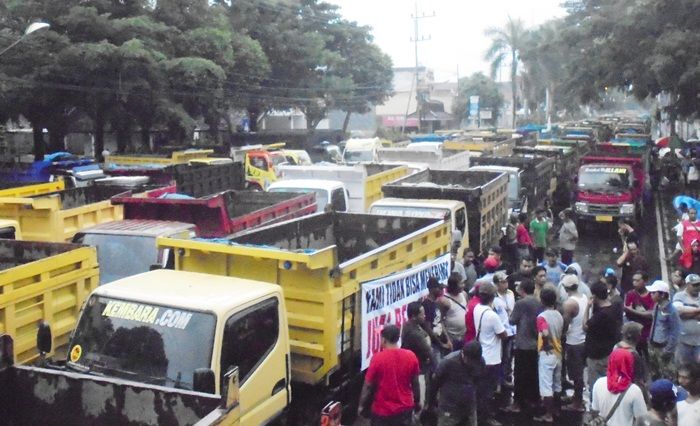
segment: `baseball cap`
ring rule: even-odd
[[[649,390],[650,395],[653,400],[658,401],[662,401],[677,402],[678,398],[678,394],[676,386],[672,382],[667,379],[660,379],[651,383]]]
[[[605,271],[604,276],[608,277],[609,276],[614,276],[616,275],[614,269],[610,267],[608,267]]]
[[[650,286],[646,286],[646,290],[649,292],[664,292],[670,294],[670,290],[669,285],[665,282],[661,280],[656,280]]]
[[[564,277],[563,275],[561,282],[564,287],[567,288],[574,286],[579,284],[579,280],[577,275],[565,275]]]
[[[687,284],[700,282],[700,275],[696,274],[689,274],[685,279],[685,283]]]
[[[427,287],[428,289],[435,288],[441,288],[446,286],[446,285],[442,283],[435,277],[430,277],[427,282]]]

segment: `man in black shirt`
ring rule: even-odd
[[[606,376],[608,358],[620,336],[620,330],[617,311],[608,298],[607,286],[599,281],[593,284],[590,289],[593,296],[584,314],[583,327],[586,332],[585,346],[587,361],[589,390],[592,390],[592,385],[599,378]]]
[[[421,372],[424,374],[428,373],[431,366],[431,360],[432,354],[429,334],[423,327],[425,322],[426,314],[420,301],[408,303],[407,310],[408,322],[404,323],[402,327],[401,338],[401,348],[410,350],[415,354],[419,361]]]
[[[456,425],[469,425],[476,424],[476,399],[477,387],[484,374],[485,366],[482,356],[481,346],[474,340],[465,345],[461,351],[452,352],[440,363],[429,390],[427,401],[430,408],[434,408],[437,403],[438,424],[447,426]]]
[[[525,279],[532,279],[532,274],[534,266],[534,260],[529,256],[525,256],[521,258],[519,265],[519,269],[517,272],[513,273],[508,276],[508,286],[511,291],[516,292],[518,284]]]

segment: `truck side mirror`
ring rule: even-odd
[[[41,321],[39,324],[37,334],[37,347],[39,352],[42,356],[47,353],[51,352],[52,348],[52,332],[49,323],[45,321]]]
[[[225,397],[225,408],[229,408],[239,404],[239,367],[234,367],[225,374],[224,378],[226,382]]]
[[[208,368],[199,368],[195,370],[193,376],[193,391],[211,394],[215,394],[216,390],[215,385],[215,376],[214,371]]]

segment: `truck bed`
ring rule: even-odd
[[[477,252],[481,251],[485,252],[500,239],[501,229],[505,225],[507,210],[507,192],[508,178],[507,174],[502,173],[475,171],[452,171],[426,170],[383,185],[382,190],[386,197],[418,199],[445,199],[461,201],[465,203],[467,210],[470,248]]]
[[[175,186],[164,189],[151,191],[144,197],[136,197],[129,193],[113,198],[111,203],[124,206],[124,219],[172,220],[196,225],[198,235],[202,237],[222,237],[243,231],[253,227],[265,225],[311,214],[316,212],[315,193],[276,193],[245,191],[227,191],[201,198],[189,199],[177,199],[157,198],[161,195],[175,192]]]
[[[0,331],[10,334],[15,338],[15,355],[19,362],[29,362],[38,356],[35,346],[36,342],[36,329],[39,321],[43,319],[52,324],[54,348],[65,345],[77,321],[78,315],[83,302],[99,282],[99,274],[95,249],[74,244],[0,240]]]
[[[429,168],[437,170],[465,170],[469,167],[470,161],[470,155],[468,151],[458,152],[439,152],[415,150],[403,148],[380,148],[377,153],[380,162],[394,162],[417,163],[427,164]]]
[[[216,395],[144,384],[113,378],[96,376],[58,370],[14,365],[0,369],[0,416],[3,424],[10,426],[21,426],[30,424],[51,426],[100,424],[105,425],[193,425],[213,411],[217,409],[222,399]]]
[[[51,182],[0,182],[0,198],[7,197],[24,197],[37,195],[64,190],[65,186],[63,180]]]
[[[298,382],[313,384],[322,383],[332,373],[340,368],[342,359],[353,364],[360,349],[360,302],[358,298],[361,283],[398,272],[435,258],[449,251],[451,236],[449,225],[441,220],[328,212],[262,228],[229,240],[219,240],[215,242],[171,239],[159,239],[158,244],[160,248],[175,248],[175,269],[259,280],[278,284],[283,287],[289,322],[292,357],[291,364],[293,379]]]

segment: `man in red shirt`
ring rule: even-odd
[[[643,326],[640,340],[637,346],[637,351],[646,359],[648,359],[648,339],[650,334],[653,316],[653,312],[655,304],[651,295],[646,289],[647,274],[643,271],[636,271],[632,278],[633,290],[628,292],[625,296],[624,307],[625,314],[628,320],[636,322]]]
[[[367,408],[371,405],[371,426],[410,426],[412,422],[412,411],[419,412],[421,408],[420,399],[420,390],[418,377],[420,373],[418,358],[409,350],[399,348],[397,344],[400,336],[400,329],[394,325],[386,325],[381,332],[381,343],[382,351],[373,356],[366,374],[360,398],[358,414],[366,418]]]

